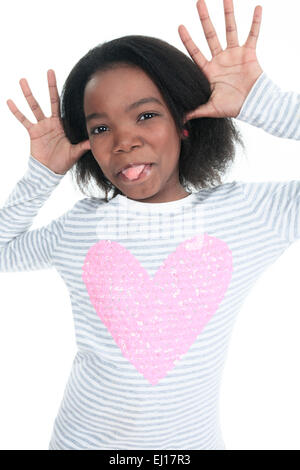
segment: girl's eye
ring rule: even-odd
[[[150,113],[143,113],[140,117],[152,115],[153,116],[157,116],[157,113],[152,113],[154,112]]]
[[[102,128],[106,128],[106,126],[99,126],[97,127],[93,129],[92,128],[91,134],[94,135],[100,134],[103,133],[102,131],[98,132],[96,132],[97,130]],[[156,116],[159,114],[152,112],[150,113],[143,113],[139,118],[142,120],[141,118],[145,116]],[[148,120],[148,119],[149,118],[145,119]],[[145,120],[144,118],[143,120]]]
[[[101,128],[105,127],[107,126],[99,126],[97,127],[93,129],[92,128],[91,134],[93,135],[97,134],[96,135],[101,133],[103,132],[96,132],[97,130]]]

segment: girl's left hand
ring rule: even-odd
[[[204,73],[210,82],[212,93],[208,102],[185,115],[185,122],[191,119],[206,117],[216,118],[231,117],[236,117],[239,113],[245,100],[257,78],[263,73],[256,56],[256,45],[260,29],[262,14],[262,6],[255,6],[251,28],[247,40],[243,46],[239,46],[233,6],[233,0],[223,0],[226,28],[227,49],[223,50],[221,46],[212,23],[204,0],[198,0],[197,7],[200,19],[212,56],[211,62],[207,60],[194,43],[184,25],[179,26],[178,31],[181,39],[191,57]]]

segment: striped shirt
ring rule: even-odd
[[[257,279],[295,241],[300,238],[300,182],[245,182],[235,181],[195,192],[182,199],[165,203],[143,203],[119,195],[107,203],[101,198],[89,197],[77,201],[72,209],[42,228],[30,230],[34,217],[64,176],[56,174],[30,155],[26,173],[16,185],[0,211],[0,272],[22,271],[55,268],[66,284],[70,295],[76,335],[77,350],[53,428],[48,450],[137,449],[173,449],[220,450],[225,448],[220,427],[219,398],[221,379],[230,337],[237,314]],[[254,84],[237,118],[280,137],[300,140],[300,94],[282,91],[263,73]]]

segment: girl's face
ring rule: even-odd
[[[144,202],[167,202],[183,198],[189,194],[179,183],[179,174],[178,165],[181,143],[181,137],[176,128],[175,123],[157,87],[141,68],[123,65],[112,70],[96,72],[86,85],[84,97],[84,111],[86,119],[86,125],[93,155],[107,178],[128,198]],[[149,174],[143,173],[137,180],[124,179],[118,172],[122,168],[131,163],[137,164],[152,163]],[[137,103],[143,99],[145,103]]]

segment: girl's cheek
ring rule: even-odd
[[[97,140],[92,137],[92,138],[88,139],[90,140],[91,150],[95,156],[98,152],[99,154],[100,147],[101,147],[97,141]]]

